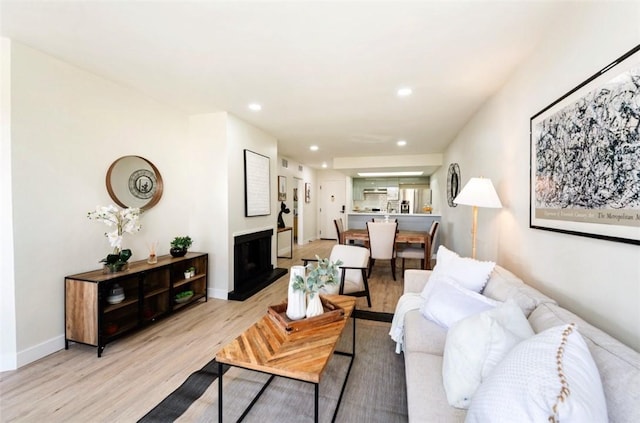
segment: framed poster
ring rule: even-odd
[[[311,201],[311,184],[309,183],[305,183],[305,203],[310,203]]]
[[[530,125],[530,227],[535,228],[640,245],[640,44],[531,118]]]
[[[278,176],[278,201],[286,201],[286,177],[284,176]]]
[[[244,151],[244,166],[245,176],[244,180],[245,196],[245,217],[270,215],[270,158],[246,149]]]

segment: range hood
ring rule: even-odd
[[[387,188],[364,188],[363,190],[363,194],[387,194]]]

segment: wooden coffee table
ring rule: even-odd
[[[336,345],[355,306],[355,298],[350,296],[328,295],[324,297],[345,310],[344,316],[339,320],[291,333],[287,333],[272,317],[266,315],[254,324],[233,341],[225,346],[217,353],[219,392],[218,404],[219,422],[223,421],[223,365],[234,366],[272,375],[237,421],[242,421],[274,378],[279,376],[315,384],[315,422],[318,422],[319,385],[322,375],[333,353],[350,357],[349,365],[332,420],[335,420],[355,356],[356,319],[353,319],[353,329],[352,352],[335,351]]]

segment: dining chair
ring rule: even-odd
[[[397,222],[366,222],[368,234],[370,255],[369,268],[369,277],[370,275],[376,259],[383,260],[390,260],[393,280],[396,281],[395,270],[395,242],[397,231]]]
[[[329,259],[331,262],[342,261],[342,263],[339,267],[340,271],[340,281],[339,285],[326,286],[319,291],[324,294],[332,294],[347,295],[357,297],[366,297],[368,305],[371,308],[371,300],[368,282],[367,273],[370,253],[368,249],[358,246],[337,244],[333,246]],[[317,261],[317,259],[303,259],[305,267],[310,261]]]
[[[432,248],[436,238],[439,225],[439,221],[433,221],[429,231],[429,238],[427,241],[427,245],[413,244],[409,244],[398,246],[396,256],[402,259],[402,273],[404,276],[405,268],[405,259],[420,259],[420,269],[425,269],[425,256],[427,257],[428,261],[426,269],[432,269],[431,263],[432,259]]]
[[[343,236],[344,230],[343,221],[342,223],[342,218],[337,218],[339,219],[334,219],[334,224],[337,232],[337,236],[338,244],[344,244]]]

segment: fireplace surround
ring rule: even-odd
[[[240,235],[234,237],[234,290],[227,295],[230,300],[245,300],[266,287],[287,273],[286,269],[274,267],[271,262],[272,254],[272,243],[273,229],[269,229]]]

